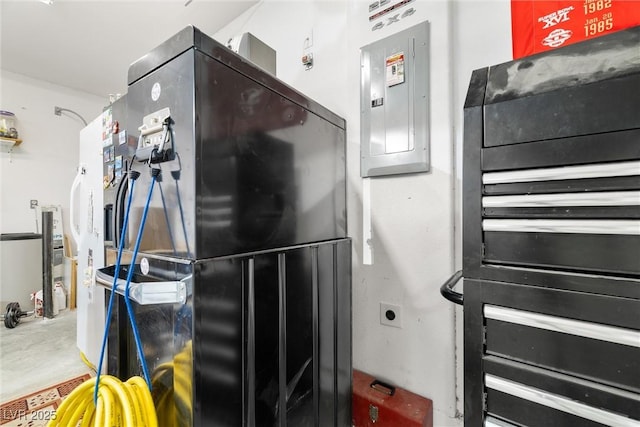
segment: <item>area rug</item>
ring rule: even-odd
[[[48,422],[53,417],[63,398],[70,394],[76,387],[91,377],[88,373],[81,376],[68,380],[57,385],[48,387],[42,390],[8,402],[0,404],[0,425],[4,427],[44,427]]]

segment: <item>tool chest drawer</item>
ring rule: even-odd
[[[640,395],[619,390],[594,382],[578,380],[572,377],[518,363],[503,360],[491,356],[485,358],[486,409],[489,416],[521,426],[536,427],[561,426],[565,427],[578,426],[640,426]]]
[[[627,276],[640,274],[640,160],[628,160],[620,162],[561,166],[482,173],[481,222],[481,263],[515,265]]]
[[[485,111],[486,122],[485,135],[485,147],[512,144],[558,138],[609,132],[640,127],[640,117],[637,113],[640,109],[640,96],[629,96],[629,87],[640,87],[640,75],[628,75],[603,81],[593,82],[584,86],[568,86],[559,90],[547,91],[542,87],[537,88],[539,92],[526,97],[508,99],[509,95],[500,94],[493,84],[505,70],[498,65],[491,70],[487,87]],[[569,103],[558,101],[568,98],[573,101]],[[510,121],[500,120],[509,115]]]
[[[486,325],[486,354],[492,355],[564,373],[587,380],[596,381],[640,394],[640,329],[630,329],[556,316],[486,304],[483,309]]]
[[[498,224],[516,231],[484,232],[484,262],[547,268],[554,268],[611,274],[630,275],[636,274],[640,268],[640,235],[590,234],[565,231],[565,227],[580,226],[577,221],[567,224],[529,220],[520,222],[508,221],[508,225]],[[543,229],[543,231],[519,231],[530,227],[536,230]],[[548,232],[545,228],[553,230]]]
[[[465,323],[465,357],[476,356],[476,363],[466,362],[465,380],[473,389],[480,381],[482,401],[474,408],[474,403],[465,401],[465,411],[479,411],[500,421],[522,426],[559,426],[640,425],[640,309],[640,300],[534,286],[488,281],[466,280],[464,299]]]

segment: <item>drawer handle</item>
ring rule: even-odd
[[[636,220],[567,220],[545,219],[486,219],[482,221],[482,229],[486,232],[520,232],[545,233],[597,234],[618,235],[640,235],[640,221]]]
[[[546,391],[489,374],[485,374],[485,384],[487,388],[491,389],[560,411],[598,423],[611,426],[624,427],[636,427],[640,426],[640,422],[622,415],[598,408],[552,393]]]
[[[572,319],[532,312],[496,306],[486,304],[483,309],[485,318],[531,327],[583,337],[632,347],[640,348],[640,331],[631,329]]]
[[[393,396],[395,393],[396,388],[393,386],[379,380],[374,380],[370,385],[371,388],[375,390],[385,394],[389,396]]]
[[[500,196],[486,196],[482,198],[482,206],[485,208],[516,207],[571,207],[575,206],[579,207],[608,206],[636,206],[640,205],[640,191],[618,191],[614,192],[600,192],[566,193],[542,194],[508,195]]]
[[[600,178],[620,176],[634,176],[639,174],[640,166],[640,161],[627,161],[624,162],[593,164],[573,166],[566,166],[550,168],[546,168],[526,169],[502,172],[492,172],[484,173],[482,177],[482,183],[486,185],[495,184],[521,182],[529,182],[596,178]]]
[[[463,294],[453,290],[459,280],[463,279],[462,270],[458,270],[441,286],[440,291],[442,296],[446,299],[456,304],[463,305],[464,299]]]

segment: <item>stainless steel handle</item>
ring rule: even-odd
[[[630,235],[640,235],[640,220],[582,220],[550,219],[486,219],[482,221],[482,231],[511,232],[554,233],[591,234]]]
[[[483,309],[485,318],[531,327],[583,337],[623,345],[640,348],[640,331],[595,323],[538,313],[513,309],[491,305],[485,305]]]
[[[484,173],[482,177],[483,184],[498,184],[520,182],[546,181],[575,179],[598,178],[620,176],[629,176],[640,175],[640,161],[628,161],[622,162],[559,167],[549,168],[527,169],[502,172],[494,172]]]
[[[485,384],[487,388],[491,389],[532,402],[605,425],[621,427],[640,427],[640,421],[634,420],[622,415],[598,408],[590,406],[571,399],[536,388],[505,379],[489,374],[485,374]]]
[[[463,278],[462,270],[458,270],[440,287],[440,291],[442,296],[446,299],[456,304],[463,305],[463,301],[464,299],[463,294],[455,291],[453,289],[460,279],[464,279]]]
[[[482,198],[482,206],[486,208],[492,207],[496,208],[505,207],[549,207],[590,206],[635,206],[640,205],[640,191],[616,191],[614,192],[595,192],[540,194],[511,195],[503,196],[487,196]]]
[[[129,288],[129,298],[141,305],[176,303],[185,303],[188,295],[191,291],[191,274],[183,279],[178,281],[131,282]],[[114,277],[103,270],[109,269],[109,267],[96,270],[96,282],[106,288],[111,290],[113,286]],[[125,295],[126,280],[118,278],[116,281],[116,294]]]
[[[376,379],[369,386],[373,389],[389,396],[393,396],[395,394],[396,388],[395,386],[389,384]]]

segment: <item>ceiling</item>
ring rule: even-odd
[[[109,1],[53,0],[51,6],[37,0],[0,0],[0,67],[8,71],[94,94],[106,98],[111,94],[126,93],[128,67],[133,62],[186,26],[194,25],[207,34],[212,35],[259,1],[231,0],[165,0]]]

